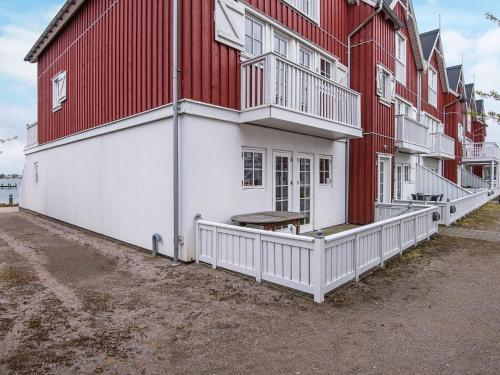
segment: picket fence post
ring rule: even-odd
[[[444,215],[445,226],[447,226],[447,227],[451,225],[451,211],[450,213],[451,207],[451,201],[448,199],[446,203]]]
[[[259,233],[256,237],[255,242],[255,246],[254,250],[255,254],[255,265],[256,281],[260,283],[262,280],[262,241],[261,236]]]
[[[315,235],[313,255],[313,273],[314,277],[313,281],[314,295],[314,301],[317,303],[322,303],[324,300],[325,269],[324,260],[325,244],[324,235],[321,231],[317,231]]]
[[[355,281],[358,282],[360,277],[359,250],[359,234],[355,234],[354,245],[354,259],[355,265],[354,263],[355,269]]]
[[[195,258],[196,264],[199,264],[200,250],[200,241],[199,234],[200,230],[199,225],[199,218],[195,219],[195,253],[196,251]]]
[[[213,234],[214,236],[213,242],[212,257],[212,265],[213,269],[216,269],[217,268],[217,264],[218,244],[218,231],[216,226],[214,226]]]

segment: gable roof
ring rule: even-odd
[[[465,94],[469,107],[472,107],[472,104],[474,104],[474,102],[473,100],[475,96],[474,91],[475,93],[474,84],[472,83],[470,84],[466,84],[465,87]]]
[[[459,91],[459,84],[461,79],[462,73],[462,65],[459,65],[455,66],[446,68],[450,88],[454,91],[458,93]]]
[[[33,63],[38,61],[38,58],[41,53],[50,43],[59,32],[73,16],[76,12],[87,0],[67,0],[60,10],[41,35],[23,60]]]
[[[420,34],[420,40],[421,42],[424,59],[427,61],[429,61],[439,36],[439,29],[435,29],[437,30],[432,30],[422,34]]]

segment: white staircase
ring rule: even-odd
[[[462,177],[461,178],[461,183],[464,188],[479,189],[488,189],[490,188],[490,184],[485,180],[477,176],[469,171],[465,169],[462,169],[461,172]]]
[[[416,192],[418,193],[436,195],[443,194],[443,201],[450,200],[452,201],[461,198],[472,195],[472,193],[458,185],[443,177],[429,169],[417,163],[416,174]]]

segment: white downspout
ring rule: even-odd
[[[172,42],[172,85],[173,91],[172,95],[173,105],[173,187],[173,217],[174,223],[173,227],[174,231],[174,258],[171,266],[179,266],[179,249],[182,242],[182,238],[180,234],[180,161],[179,145],[180,141],[179,130],[179,77],[178,54],[179,50],[178,29],[178,0],[173,0],[173,10],[172,15],[173,19]]]

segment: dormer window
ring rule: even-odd
[[[63,71],[56,75],[52,80],[52,96],[53,112],[57,111],[62,108],[62,103],[66,100],[67,96],[66,91],[67,84],[67,80],[66,71]]]

